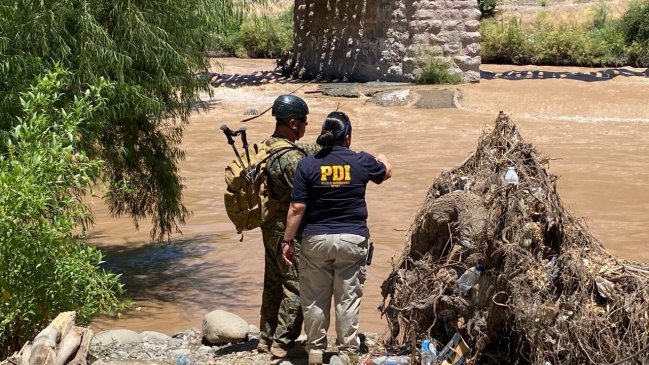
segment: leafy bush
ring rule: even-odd
[[[627,43],[631,44],[635,43],[640,44],[649,44],[649,2],[642,3],[634,3],[625,13],[622,17],[620,22],[621,30]]]
[[[493,16],[497,5],[498,5],[500,1],[498,0],[478,0],[478,6],[483,18]]]
[[[523,64],[571,65],[586,66],[618,66],[629,62],[629,49],[625,46],[623,37],[616,22],[608,18],[607,11],[599,9],[593,16],[593,21],[591,25],[578,25],[554,24],[542,13],[533,24],[523,25],[515,18],[511,18],[507,21],[497,21],[493,19],[483,20],[481,24],[483,61],[488,62]]]
[[[426,58],[421,63],[421,73],[417,79],[417,83],[424,84],[456,84],[461,83],[463,79],[461,74],[451,72],[449,63],[442,59],[430,56]]]
[[[90,213],[81,200],[80,194],[90,187],[99,175],[102,164],[78,149],[81,136],[79,126],[89,120],[106,101],[101,95],[102,91],[110,91],[110,86],[100,79],[97,87],[90,87],[80,96],[70,101],[64,100],[62,92],[70,89],[69,74],[58,69],[46,75],[20,97],[22,112],[10,130],[0,135],[0,237],[0,330],[0,358],[30,339],[61,311],[76,310],[81,323],[89,321],[95,313],[120,309],[121,305],[116,296],[123,291],[117,276],[98,269],[103,255],[96,249],[86,246],[74,232],[78,223],[85,225],[91,220]]]
[[[649,65],[649,1],[642,3],[635,3],[626,11],[620,21],[620,29],[629,51],[629,60],[632,65],[644,67]]]
[[[292,8],[282,13],[277,17],[262,17],[252,16],[242,19],[241,23],[234,29],[228,30],[225,35],[219,37],[217,41],[217,51],[235,56],[242,57],[275,58],[282,55],[290,50],[292,46],[293,34],[293,29]]]
[[[482,40],[481,42],[483,62],[510,63],[518,64],[525,63],[529,63],[531,58],[531,50],[526,33],[516,18],[510,18],[506,22],[493,19],[486,19],[481,22],[481,30]]]

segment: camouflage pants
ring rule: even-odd
[[[283,262],[281,248],[281,242],[283,238],[283,233],[271,232],[262,229],[265,252],[264,286],[262,296],[260,327],[261,333],[260,342],[268,344],[274,342],[280,345],[288,345],[299,337],[302,329],[303,317],[300,303],[299,290],[299,279],[297,271],[297,263],[290,267]],[[295,248],[299,251],[299,244]]]

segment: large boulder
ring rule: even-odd
[[[249,327],[248,323],[240,317],[227,311],[215,310],[205,315],[202,326],[203,332],[203,339],[211,344],[222,344],[245,341],[247,338]]]

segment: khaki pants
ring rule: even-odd
[[[326,235],[305,236],[302,242],[299,264],[300,295],[307,338],[306,350],[326,350],[327,344],[327,332],[330,322],[331,298],[333,294],[335,306],[337,344],[340,351],[352,348],[357,348],[360,344],[358,336],[359,309],[363,292],[363,285],[366,274],[366,261],[368,249],[368,239],[362,236],[350,234],[324,234]]]

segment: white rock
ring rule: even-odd
[[[202,326],[203,330],[203,339],[209,343],[214,344],[222,344],[245,341],[247,338],[249,327],[248,323],[240,317],[234,314],[220,310],[215,310],[205,315]]]
[[[109,330],[100,332],[93,336],[91,343],[91,347],[99,346],[103,347],[106,346],[128,344],[135,343],[139,343],[143,342],[142,336],[134,331],[125,329],[118,329],[114,330]]]
[[[189,355],[193,352],[189,349],[185,348],[180,348],[182,349],[176,349],[171,351],[172,354],[177,355]]]
[[[172,339],[171,338],[171,337],[165,334],[159,332],[151,331],[146,331],[139,333],[142,337],[143,341],[151,343],[159,343],[166,342]]]

